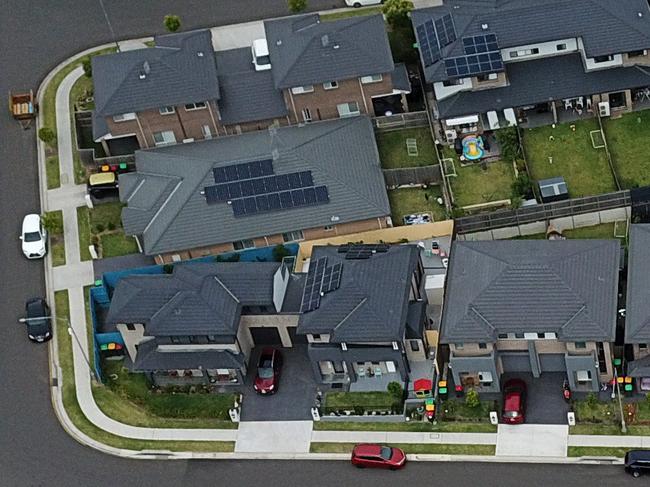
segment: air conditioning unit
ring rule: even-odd
[[[457,137],[457,134],[455,130],[446,130],[445,133],[446,141],[449,143],[453,142]]]
[[[599,102],[598,105],[599,113],[600,117],[606,117],[610,116],[610,106],[609,102]]]

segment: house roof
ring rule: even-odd
[[[439,19],[451,13],[456,33],[457,40],[442,49],[442,58],[464,55],[462,38],[489,33],[496,34],[500,49],[578,37],[582,39],[586,56],[591,57],[632,51],[650,48],[650,13],[646,0],[627,0],[616,2],[609,0],[550,0],[546,2],[535,0],[446,0],[442,6],[419,9],[410,12],[414,30],[427,21]],[[443,62],[439,61],[425,69],[425,79],[430,82],[447,79]]]
[[[107,116],[188,103],[219,99],[220,95],[210,30],[200,30],[189,32],[155,37],[156,46],[152,48],[140,49],[92,57],[92,65],[95,105],[97,114]]]
[[[650,224],[633,224],[630,231],[628,257],[628,265],[625,330],[625,343],[650,343]]]
[[[511,63],[507,65],[509,86],[477,91],[463,91],[437,102],[440,118],[445,118],[486,112],[490,110],[501,110],[579,96],[592,93],[601,93],[646,86],[650,83],[650,67],[636,66],[614,68],[585,72],[580,54],[569,54],[522,62]]]
[[[515,240],[511,241],[455,241],[452,245],[443,310],[441,343],[466,342],[495,342],[499,333],[555,332],[561,341],[612,341],[615,337],[620,243],[616,240]]]
[[[650,355],[637,360],[631,361],[627,363],[627,375],[632,377],[636,377],[640,378],[645,377],[650,377]]]
[[[352,17],[333,21],[321,22],[318,13],[265,21],[264,24],[272,68],[272,72],[276,88],[282,89],[305,85],[348,79],[368,75],[393,72],[394,67],[393,60],[382,15]]]
[[[288,112],[282,92],[275,88],[271,71],[256,71],[251,61],[251,51],[248,47],[215,52],[221,97],[219,107],[222,124],[232,124],[271,119],[286,116]]]
[[[366,259],[346,259],[345,254],[338,251],[339,247],[331,246],[318,246],[313,249],[311,259],[312,264],[322,257],[327,257],[327,266],[333,266],[338,263],[343,264],[339,288],[321,296],[318,309],[301,314],[297,332],[302,334],[313,333],[330,335],[330,342],[336,343],[347,342],[380,342],[401,341],[404,337],[409,307],[409,296],[411,284],[411,277],[417,265],[420,253],[415,245],[394,245],[389,247],[387,252],[378,252]]]
[[[390,210],[371,121],[365,117],[350,118],[256,132],[136,152],[136,172],[120,174],[120,198],[129,205],[123,209],[122,218],[126,234],[141,235],[145,254],[153,254],[188,249],[308,228],[331,225],[333,221],[345,223],[390,215]],[[215,184],[212,168],[250,161],[271,159],[275,175],[310,170],[315,185],[327,185],[329,203],[235,217],[230,204],[208,204],[202,193],[205,187]]]
[[[137,352],[133,368],[133,370],[147,372],[160,370],[189,369],[239,369],[245,365],[245,357],[241,354],[235,354],[227,350],[165,351],[158,350],[158,345],[156,340],[149,340],[140,343],[137,347]]]
[[[265,306],[273,304],[273,276],[280,264],[255,262],[257,263],[194,263],[175,266],[172,274],[150,275],[135,274],[124,277],[118,281],[113,293],[106,322],[110,324],[127,323],[143,323],[148,336],[198,335],[215,335],[232,338],[237,332],[242,306]]]

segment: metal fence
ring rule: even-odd
[[[379,130],[383,131],[392,130],[409,127],[425,127],[429,125],[429,123],[426,111],[420,111],[418,112],[413,112],[398,114],[388,116],[374,117],[373,122],[374,126]]]
[[[383,174],[387,186],[392,188],[396,187],[409,185],[438,184],[442,181],[442,177],[439,164],[426,166],[409,168],[389,169],[383,170]]]
[[[500,228],[514,226],[557,218],[565,217],[611,209],[626,207],[631,205],[631,199],[629,190],[615,192],[596,196],[571,199],[563,201],[520,208],[515,210],[501,210],[483,214],[462,217],[455,220],[455,231],[460,234],[484,231]]]

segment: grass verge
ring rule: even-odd
[[[567,450],[567,456],[572,457],[597,456],[603,456],[612,457],[610,456],[621,458],[625,456],[626,452],[630,450],[629,448],[603,447],[581,447],[569,446]]]
[[[381,5],[376,7],[360,8],[356,8],[338,12],[325,14],[320,15],[321,21],[330,21],[339,20],[345,18],[368,15],[378,14],[382,13],[382,9]]]
[[[60,187],[60,171],[59,167],[58,156],[52,155],[46,158],[46,177],[47,189],[54,189]]]
[[[431,213],[434,221],[441,221],[447,219],[445,207],[437,202],[437,199],[442,197],[441,189],[437,186],[432,186],[426,189],[418,188],[403,188],[388,191],[388,195],[391,209],[391,213],[393,225],[398,226],[403,225],[403,216],[416,213]]]
[[[485,433],[496,433],[497,427],[489,423],[438,422],[436,425],[423,422],[401,422],[397,423],[387,422],[349,422],[319,421],[313,423],[313,430],[320,430],[351,431],[400,431],[423,432],[462,432]]]
[[[52,264],[54,267],[64,265],[66,264],[65,248],[65,244],[63,230],[63,221],[62,210],[58,210],[48,213],[53,215],[57,222],[56,226],[63,231],[55,233],[50,231],[49,235],[50,239],[49,246],[50,244],[50,251],[52,260]]]
[[[90,437],[104,444],[117,448],[136,450],[155,449],[177,451],[224,452],[234,452],[234,442],[182,441],[153,441],[137,440],[120,437],[107,432],[96,427],[86,418],[78,404],[75,387],[72,358],[72,345],[71,338],[67,333],[66,327],[57,325],[56,331],[59,359],[62,375],[58,384],[62,387],[63,404],[70,419],[78,429]],[[56,291],[55,296],[55,304],[56,316],[69,319],[69,303],[67,291]]]
[[[437,159],[429,128],[418,128],[398,130],[387,132],[380,132],[376,134],[376,138],[380,156],[381,164],[384,169],[390,169],[432,165],[437,163]],[[417,144],[417,150],[418,154],[415,157],[408,154],[406,143],[406,139],[415,139]]]
[[[495,454],[495,445],[467,445],[445,444],[390,444],[394,447],[400,448],[408,454],[429,454],[474,455],[489,455],[491,456]],[[350,453],[355,445],[354,443],[336,443],[312,442],[310,446],[310,452],[315,453]]]

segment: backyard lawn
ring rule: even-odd
[[[95,243],[100,257],[104,258],[137,253],[138,249],[135,239],[124,234],[121,222],[121,212],[123,205],[119,202],[99,204],[92,209],[85,207],[77,207],[77,213],[79,232],[81,260],[90,260],[91,258],[88,246]]]
[[[571,128],[572,124],[562,124],[555,127],[549,126],[523,130],[523,140],[531,176],[535,180],[563,176],[567,184],[571,198],[595,195],[611,192],[616,190],[614,179],[610,169],[604,149],[594,149],[590,135],[591,130],[598,130],[598,122],[593,120],[575,122],[575,132]]]
[[[418,188],[406,188],[390,190],[388,192],[391,209],[392,222],[396,226],[403,225],[403,216],[416,213],[431,213],[434,221],[441,221],[447,219],[444,205],[440,205],[436,200],[442,196],[440,187],[433,186],[426,189]]]
[[[613,119],[609,118],[604,120],[604,128],[609,148],[617,173],[622,188],[630,188],[641,186],[650,185],[650,154],[647,149],[650,145],[650,109],[638,112],[628,113],[619,118]]]
[[[437,163],[435,152],[434,144],[432,140],[429,128],[417,128],[397,130],[388,132],[380,132],[376,134],[377,143],[379,151],[381,163],[383,169],[390,169],[432,165]],[[417,144],[417,156],[410,156],[407,151],[406,142],[410,138],[415,139]]]

